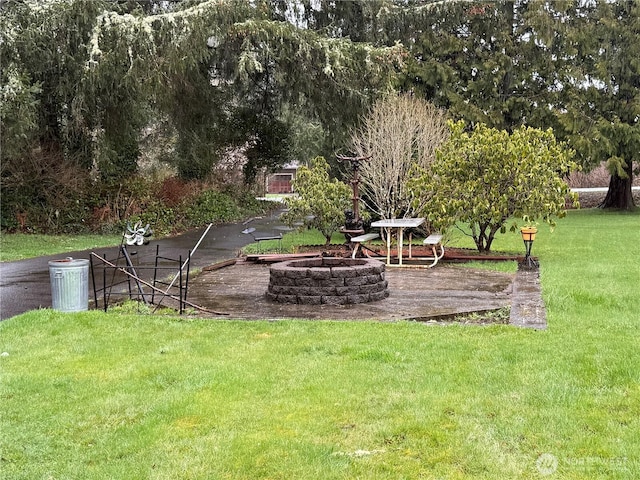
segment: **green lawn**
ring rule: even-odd
[[[0,474],[6,479],[373,479],[507,479],[534,478],[591,479],[640,479],[640,213],[624,214],[585,211],[569,213],[552,234],[542,227],[533,249],[541,261],[541,276],[549,326],[544,332],[506,326],[472,327],[399,323],[306,321],[250,322],[107,314],[95,311],[68,315],[48,310],[31,312],[0,323],[0,419]],[[522,250],[521,242],[515,233],[500,237],[494,249]]]
[[[122,235],[57,235],[25,234],[18,233],[14,234],[3,234],[0,235],[0,262],[22,260],[22,259],[68,252],[88,250],[93,248],[119,245],[122,239]]]

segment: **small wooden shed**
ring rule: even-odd
[[[267,176],[266,187],[266,192],[270,194],[284,194],[293,193],[292,183],[295,178],[297,170],[300,165],[296,162],[291,162],[293,163],[286,164],[279,170]]]

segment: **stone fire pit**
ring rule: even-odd
[[[385,277],[385,265],[380,261],[368,259],[324,258],[285,261],[270,266],[270,280],[267,295],[268,299],[282,303],[313,304],[357,304],[385,299],[389,294]]]

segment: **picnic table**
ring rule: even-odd
[[[384,233],[383,237],[386,239],[386,264],[391,267],[391,238],[394,230],[396,234],[398,251],[398,262],[397,266],[403,266],[403,254],[404,230],[408,228],[414,228],[418,227],[424,223],[425,218],[420,217],[416,218],[384,219],[377,221],[371,223],[371,227],[380,228]],[[410,231],[409,236],[408,259],[412,258],[411,244],[412,234]]]

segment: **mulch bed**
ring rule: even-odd
[[[445,252],[443,260],[452,261],[522,261],[524,256],[502,252],[481,253],[474,249],[454,248],[445,247]],[[297,249],[297,253],[320,252],[324,256],[348,257],[352,252],[347,245],[329,244],[331,245],[314,245],[302,246]],[[430,248],[420,245],[414,245],[412,248],[412,256],[417,258],[431,256],[432,252]],[[367,245],[369,248],[377,253],[382,260],[387,256],[384,247]],[[408,247],[403,250],[405,257],[405,261],[408,254]],[[396,256],[398,251],[393,248],[391,255]],[[375,254],[369,252],[372,256]]]

